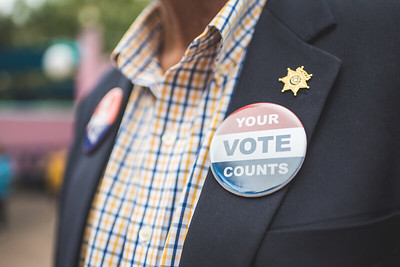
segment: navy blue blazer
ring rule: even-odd
[[[244,198],[229,193],[216,182],[210,171],[207,177],[185,241],[180,266],[400,266],[400,24],[400,2],[395,0],[325,0],[268,0],[248,49],[242,72],[230,104],[227,115],[249,103],[270,102],[282,105],[294,112],[301,120],[307,133],[308,149],[305,161],[297,176],[284,188],[270,195],[258,198]],[[77,266],[82,238],[92,200],[110,154],[127,99],[133,84],[116,70],[112,70],[100,83],[91,95],[80,105],[76,125],[75,141],[71,149],[61,199],[56,261],[56,266]],[[97,104],[108,91],[117,86],[124,90],[123,104],[116,123],[101,144],[91,154],[85,154],[81,148],[86,126]],[[295,98],[291,92],[281,93],[283,85],[277,78],[285,76],[287,68],[295,69],[301,65],[314,76],[308,82],[309,90],[302,89]]]

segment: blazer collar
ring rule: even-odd
[[[328,28],[332,27],[336,24],[336,20],[325,1],[301,1],[279,0],[267,0],[266,7],[272,15],[273,15],[283,24],[290,29],[300,38],[305,41],[309,41]]]
[[[236,88],[229,107],[227,115],[246,105],[259,102],[272,102],[286,107],[295,113],[304,125],[309,143],[326,99],[338,73],[341,63],[340,59],[309,44],[304,41],[317,38],[319,33],[334,25],[334,19],[329,9],[323,1],[311,1],[310,5],[305,5],[305,1],[269,0],[257,24],[253,38],[248,48],[244,65]],[[210,171],[207,177],[187,234],[179,266],[249,266],[272,220],[290,185],[268,196],[257,198],[244,198],[229,193],[218,184]],[[308,82],[309,90],[302,89],[296,97],[290,92],[281,93],[283,84],[277,79],[286,75],[288,67],[294,69],[303,65],[308,72],[313,74],[313,78]],[[305,179],[300,171],[294,179]]]

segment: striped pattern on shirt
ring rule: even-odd
[[[112,58],[119,70],[132,81],[134,86],[127,105],[111,155],[91,208],[85,233],[81,253],[81,266],[178,266],[187,231],[209,168],[208,152],[212,137],[217,127],[224,118],[239,75],[246,49],[251,39],[255,26],[266,0],[229,0],[223,8],[200,35],[188,47],[181,61],[164,73],[161,69],[157,57],[160,46],[162,26],[160,18],[160,2],[154,2],[140,15],[127,32],[113,53]]]

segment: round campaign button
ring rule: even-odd
[[[83,150],[87,153],[91,151],[99,144],[115,121],[119,112],[122,101],[123,96],[123,92],[121,88],[115,87],[106,94],[99,103],[96,108],[86,128],[86,133],[83,142]]]
[[[259,103],[246,106],[236,111],[226,118],[218,128],[211,142],[210,152],[211,168],[215,178],[223,188],[234,194],[246,197],[257,197],[270,194],[280,189],[290,182],[300,169],[305,157],[307,145],[306,133],[302,124],[296,115],[288,109],[280,105],[269,103]]]

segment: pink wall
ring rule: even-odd
[[[0,143],[8,149],[12,149],[18,147],[34,147],[43,145],[48,146],[67,146],[71,140],[73,128],[73,112],[69,110],[62,111],[49,109],[45,111],[38,110],[16,111],[9,111],[0,115]]]
[[[51,150],[68,147],[72,139],[74,119],[72,108],[38,107],[23,108],[19,107],[5,109],[3,108],[0,109],[0,145],[4,147],[7,152],[17,160],[21,155],[28,154],[41,154]]]
[[[7,149],[11,149],[15,147],[28,146],[26,147],[33,146],[43,145],[50,146],[64,146],[70,143],[73,124],[71,120],[53,121],[33,121],[28,119],[26,120],[0,120],[0,141]]]
[[[14,108],[0,108],[0,144],[12,158],[16,169],[15,178],[25,180],[28,175],[30,180],[38,178],[42,180],[43,166],[43,162],[50,153],[58,150],[67,148],[72,140],[73,132],[73,108],[67,108],[43,107],[23,108],[19,106]]]

